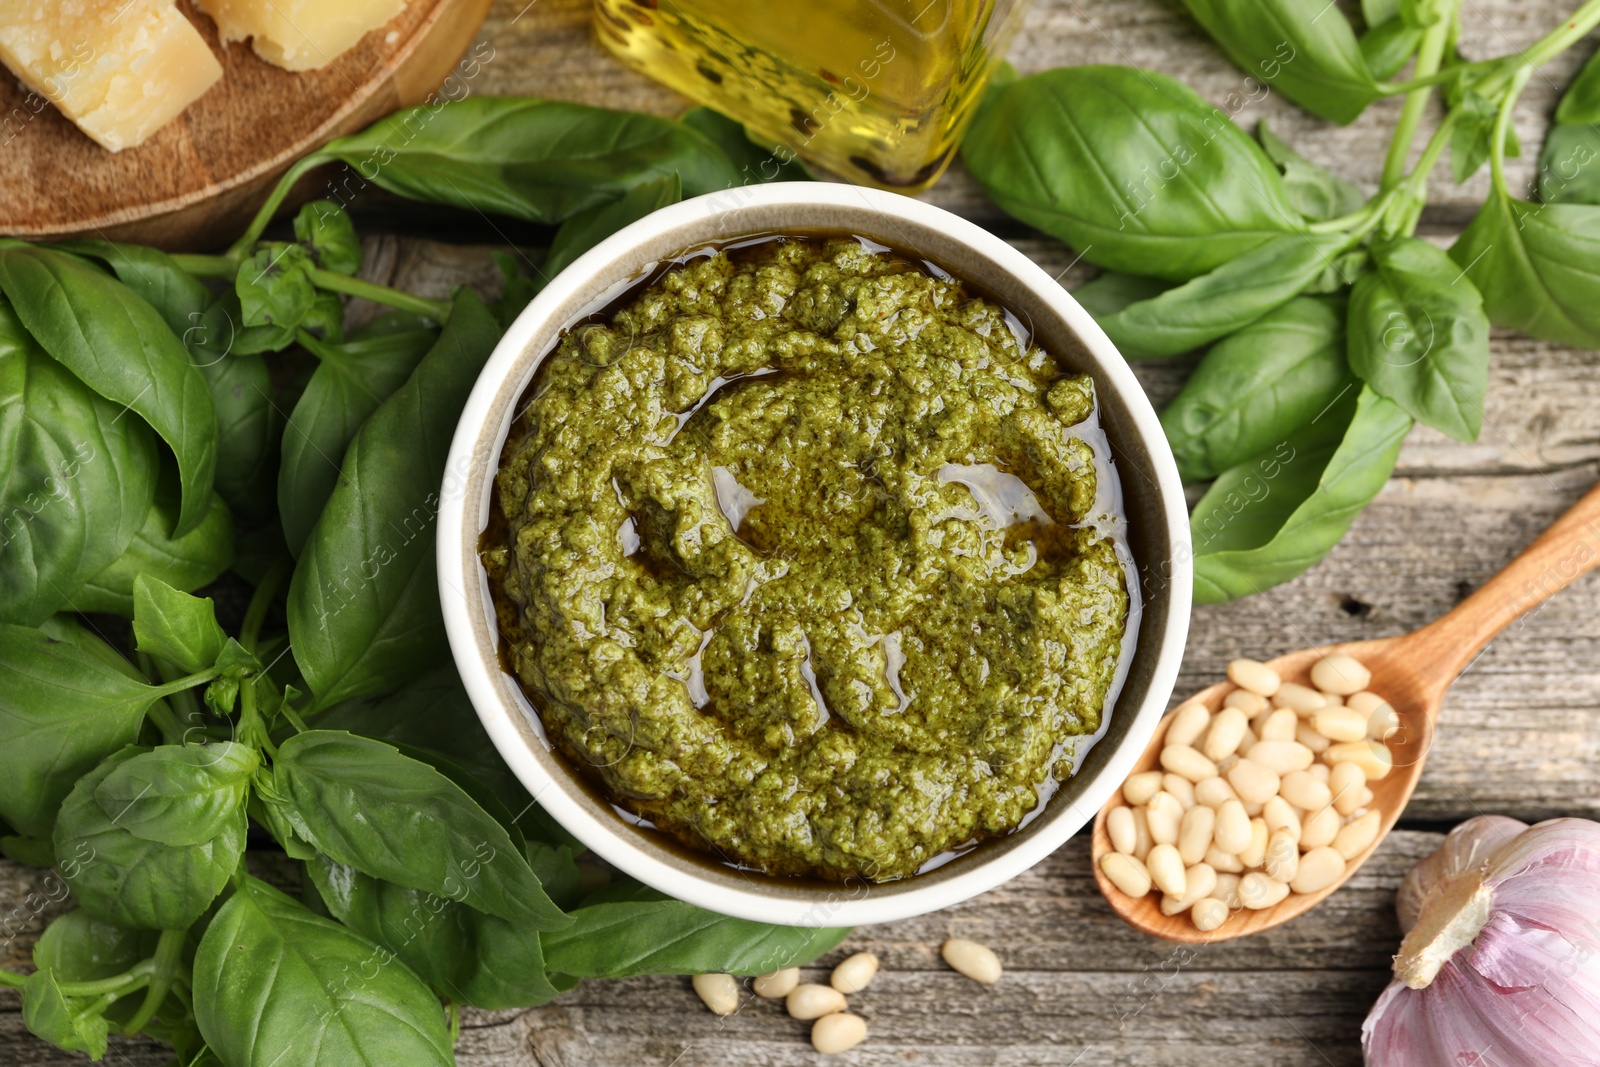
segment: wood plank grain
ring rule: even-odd
[[[1388,980],[1389,959],[1400,937],[1393,916],[1393,892],[1408,866],[1438,846],[1438,834],[1402,832],[1392,836],[1356,878],[1315,912],[1259,937],[1207,946],[1175,946],[1149,939],[1121,923],[1098,894],[1088,870],[1087,838],[1083,835],[1008,885],[960,906],[917,919],[862,930],[804,974],[824,982],[828,967],[852,951],[869,950],[879,954],[884,969],[868,990],[852,998],[852,1009],[868,1018],[873,1036],[846,1062],[863,1065],[1080,1064],[1186,1067],[1207,1054],[1226,1054],[1239,1065],[1359,1064],[1359,1021]],[[466,1067],[587,1067],[748,1064],[775,1067],[824,1062],[807,1045],[808,1026],[786,1017],[780,1005],[746,994],[739,1012],[720,1020],[703,1009],[684,977],[657,976],[585,983],[551,1004],[528,1012],[467,1012],[458,1059]],[[938,957],[939,943],[956,935],[994,946],[1007,970],[995,987],[984,988],[950,970]],[[0,993],[0,1062],[23,1065],[73,1062],[22,1032],[15,992]],[[0,900],[48,899],[50,874],[0,861]],[[0,955],[7,967],[19,963],[59,904],[18,915]],[[151,1067],[165,1061],[149,1042],[117,1042],[109,1061],[124,1067]]]

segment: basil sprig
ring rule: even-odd
[[[29,976],[0,970],[0,983],[22,991],[24,1023],[44,1040],[100,1058],[118,1034],[143,1033],[171,1045],[182,1064],[451,1064],[461,1005],[498,1009],[540,1005],[583,979],[656,971],[773,970],[815,958],[848,931],[765,927],[653,897],[625,878],[597,897],[598,866],[535,804],[489,742],[445,653],[433,564],[435,512],[447,445],[470,386],[507,325],[552,275],[612,232],[684,195],[800,173],[769,158],[726,118],[699,111],[687,123],[547,101],[476,99],[403,113],[328,147],[285,178],[246,235],[223,255],[178,255],[100,240],[45,246],[0,240],[0,630],[0,845],[9,858],[58,867],[78,906],[45,929]],[[316,200],[294,216],[292,242],[262,239],[273,212],[305,168],[332,160],[362,168],[381,155],[379,185],[405,196],[555,225],[548,255],[530,278],[508,269],[503,295],[488,303],[466,288],[441,301],[359,279],[360,240],[341,206]],[[256,880],[245,850],[274,843],[302,866],[297,896]],[[193,593],[230,568],[254,589],[242,618],[223,625],[213,600]],[[391,309],[346,338],[343,301],[354,295]]]
[[[962,148],[969,169],[1002,209],[1073,245],[1082,259],[1106,271],[1079,290],[1080,300],[1130,360],[1205,353],[1162,419],[1185,481],[1212,483],[1190,516],[1198,601],[1241,597],[1291,579],[1324,557],[1386,482],[1414,420],[1464,442],[1476,439],[1485,420],[1491,323],[1567,344],[1600,349],[1600,60],[1591,61],[1564,98],[1542,157],[1543,204],[1514,198],[1505,181],[1503,159],[1517,150],[1508,117],[1531,72],[1600,24],[1600,0],[1592,0],[1526,51],[1469,64],[1458,56],[1459,0],[1363,0],[1361,35],[1339,8],[1313,0],[1184,0],[1185,5],[1256,85],[1278,90],[1321,117],[1347,123],[1380,96],[1406,96],[1375,196],[1369,197],[1304,158],[1262,126],[1258,146],[1217,107],[1164,74],[1121,67],[1078,67],[995,81]],[[1414,236],[1432,171],[1447,151],[1458,183],[1489,163],[1493,180],[1488,201],[1449,253]],[[1409,172],[1406,168],[1434,86],[1441,86],[1446,110]],[[1410,63],[1409,79],[1390,83]]]

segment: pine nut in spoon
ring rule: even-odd
[[[1092,848],[1096,882],[1116,913],[1135,928],[1170,941],[1204,943],[1244,936],[1280,925],[1314,907],[1343,884],[1368,859],[1398,819],[1419,781],[1447,689],[1492,637],[1599,563],[1594,530],[1600,530],[1600,487],[1591,490],[1507,566],[1440,619],[1409,634],[1302,650],[1264,662],[1239,660],[1229,665],[1229,679],[1184,700],[1184,707],[1200,703],[1214,715],[1226,706],[1248,709],[1267,703],[1289,682],[1289,699],[1302,706],[1312,703],[1298,688],[1316,691],[1312,668],[1332,656],[1348,656],[1361,670],[1339,659],[1320,673],[1338,689],[1363,683],[1342,702],[1368,719],[1367,739],[1335,743],[1316,758],[1332,766],[1328,783],[1335,815],[1309,814],[1303,823],[1301,844],[1330,851],[1302,854],[1294,879],[1308,890],[1299,892],[1259,871],[1243,875],[1252,893],[1246,907],[1210,930],[1200,930],[1191,914],[1162,915],[1156,895],[1130,896],[1115,888],[1100,862],[1111,849],[1102,808],[1094,826]],[[1212,857],[1224,862],[1228,844],[1239,844],[1238,800],[1219,806]],[[1273,773],[1257,763],[1241,776],[1255,802],[1239,790],[1235,763],[1220,776],[1248,803],[1266,803],[1261,793]],[[1169,716],[1159,726],[1133,772],[1157,771]],[[1342,821],[1363,807],[1370,812],[1346,826]],[[1201,910],[1208,926],[1218,911],[1209,904]],[[1311,724],[1316,708],[1306,707],[1303,721]],[[1335,818],[1341,824],[1332,837],[1324,839]]]

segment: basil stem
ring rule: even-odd
[[[320,289],[366,299],[380,304],[427,317],[442,324],[448,319],[451,307],[449,302],[426,299],[385,286],[318,268],[311,268],[308,272],[311,282]]]
[[[166,930],[161,933],[152,962],[153,968],[151,980],[140,1008],[124,1027],[124,1036],[131,1036],[140,1032],[153,1018],[166,996],[183,963],[183,952],[187,936],[187,930]]]
[[[1432,91],[1431,87],[1422,87],[1408,93],[1387,154],[1379,189],[1386,190],[1398,184],[1403,174],[1417,128],[1424,114]],[[1443,14],[1425,31],[1417,55],[1414,71],[1418,77],[1425,78],[1438,72],[1443,56],[1445,44],[1459,16],[1459,7],[1451,3],[1448,14]]]

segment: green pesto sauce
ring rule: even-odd
[[[571,329],[545,364],[507,446],[496,484],[505,528],[485,554],[511,639],[508,657],[557,746],[616,802],[690,844],[764,872],[883,881],[907,876],[945,852],[1016,828],[1070,766],[1063,743],[1099,728],[1130,610],[1123,568],[1097,519],[1092,386],[1036,347],[1022,349],[999,308],[899,257],[851,240],[782,240],[694,259],[664,274],[608,320]]]

